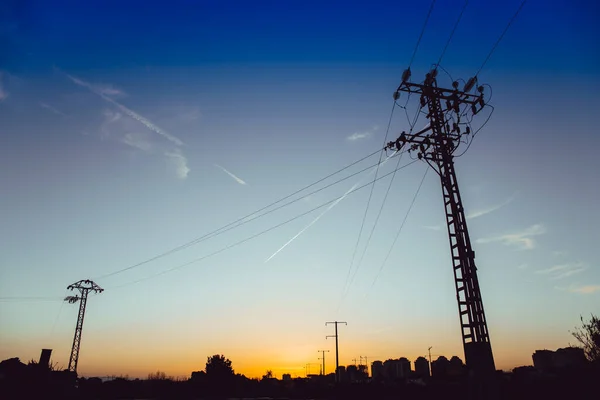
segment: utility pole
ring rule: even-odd
[[[357,359],[355,358],[351,360],[353,361],[355,366],[357,366]]]
[[[322,353],[322,357],[318,359],[322,360],[322,375],[324,375],[326,374],[325,369],[325,352],[329,352],[329,350],[319,350],[317,351]]]
[[[339,368],[339,357],[338,336],[338,324],[345,324],[347,327],[347,322],[339,321],[335,321],[331,322],[326,322],[326,326],[330,324],[334,324],[335,326],[335,335],[330,335],[326,336],[326,339],[332,337],[336,338],[335,339],[336,353],[336,369],[335,374],[336,378],[336,382],[340,383]]]
[[[430,370],[431,368],[431,351],[432,347],[431,345],[428,349],[429,358]]]
[[[87,298],[90,291],[97,293],[103,292],[103,289],[98,286],[97,284],[90,280],[82,280],[68,286],[67,289],[72,291],[76,289],[80,291],[80,295],[68,296],[63,300],[71,304],[78,302],[80,303],[78,317],[71,352],[68,366],[68,370],[77,373],[77,369],[83,324],[84,320]]]
[[[470,78],[461,91],[458,80],[452,83],[452,89],[440,88],[437,83],[437,68],[426,74],[425,82],[419,84],[410,82],[410,68],[403,72],[402,82],[394,94],[396,101],[402,92],[420,96],[420,108],[426,108],[429,125],[417,133],[402,133],[396,140],[388,143],[386,149],[402,150],[407,145],[409,154],[427,162],[438,174],[441,182],[451,253],[465,358],[467,367],[479,381],[495,373],[495,366],[475,264],[475,256],[468,233],[464,209],[459,191],[454,165],[454,153],[460,145],[473,139],[470,123],[474,116],[485,107],[483,86],[478,85],[476,77]]]

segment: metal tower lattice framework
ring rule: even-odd
[[[104,290],[91,280],[81,280],[67,287],[68,290],[79,290],[80,295],[68,296],[63,300],[71,304],[73,304],[79,301],[80,303],[78,317],[69,361],[68,370],[76,373],[77,369],[83,324],[84,320],[87,299],[89,292],[101,293]]]
[[[474,253],[469,236],[454,166],[454,153],[461,143],[473,138],[468,122],[485,107],[483,86],[476,86],[476,78],[471,78],[465,85],[464,90],[459,90],[458,82],[452,82],[453,89],[438,88],[436,68],[429,72],[424,82],[420,84],[409,82],[410,68],[404,72],[402,83],[394,94],[395,101],[400,97],[400,91],[420,96],[420,107],[427,109],[428,126],[419,132],[412,134],[402,133],[396,141],[389,142],[386,148],[400,151],[406,144],[410,153],[427,162],[440,175],[454,274],[466,366],[477,376],[488,375],[495,371],[495,367],[478,279]]]

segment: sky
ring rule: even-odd
[[[392,95],[409,63],[414,81],[421,80],[440,56],[464,4],[458,0],[437,0],[411,65],[410,61],[431,2],[177,1],[164,2],[7,1],[0,4],[0,218],[0,358],[38,359],[41,348],[53,348],[52,359],[59,367],[67,368],[78,307],[63,302],[69,283],[92,278],[105,292],[89,295],[77,372],[84,376],[126,375],[140,377],[159,370],[176,377],[203,369],[208,355],[225,354],[236,371],[255,378],[267,371],[304,375],[306,365],[318,373],[318,350],[326,349],[326,372],[334,371],[333,327],[324,322],[339,320],[340,364],[350,364],[361,356],[371,360],[406,357],[412,360],[427,353],[464,358],[439,178],[426,164],[395,156],[375,170],[383,143],[410,129],[407,113],[416,111],[413,97],[406,110],[394,106]],[[595,116],[600,86],[599,6],[588,1],[537,1],[528,1],[478,76],[495,112],[455,164],[474,249],[495,363],[501,370],[529,364],[535,349],[554,349],[575,343],[570,333],[583,317],[600,313],[600,266],[598,262],[600,174],[595,162],[600,145]],[[474,75],[522,1],[470,1],[441,61],[440,86]],[[364,160],[286,200],[300,200],[253,220],[246,216],[371,154]],[[241,219],[245,224],[146,263],[138,265]],[[482,127],[490,107],[474,119],[473,127]],[[415,130],[428,123],[420,114]]]

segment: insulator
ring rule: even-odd
[[[479,99],[479,103],[483,109],[484,105],[485,107],[485,103],[482,95]]]
[[[421,153],[424,153],[425,152],[425,148],[423,144],[420,144],[419,148],[420,148]]]
[[[430,75],[431,73],[431,78],[434,79],[437,77],[438,73],[437,68],[433,68],[435,69],[431,70]]]
[[[406,135],[405,131],[403,131],[400,136],[399,139],[404,142],[406,142]]]
[[[457,133],[460,134],[461,132],[459,124],[458,126],[457,124],[456,129]]]
[[[469,134],[471,133],[471,130],[469,126],[467,126],[466,129],[466,133]]]
[[[477,89],[479,93],[483,93],[484,90],[484,86],[478,86],[478,87]]]
[[[453,133],[455,130],[456,132],[458,127],[456,123],[453,123],[452,128]]]
[[[402,77],[402,81],[403,83],[408,81],[411,75],[411,71],[410,68],[408,68],[403,72]]]
[[[475,104],[472,104],[472,111],[474,115],[477,114],[478,111],[477,110]]]
[[[452,85],[454,89],[458,89],[459,83],[458,81],[454,81],[452,84]]]
[[[420,161],[423,157],[423,154],[422,153],[418,153],[418,158]]]
[[[398,90],[394,92],[393,97],[395,101],[399,99],[400,95],[400,93]]]
[[[460,104],[457,100],[454,104],[454,110],[458,115],[460,112]]]
[[[426,104],[426,100],[424,96],[421,96],[420,101],[422,107],[424,107]]]
[[[476,82],[477,77],[471,77],[467,82],[463,90],[465,92],[470,92],[474,86]]]
[[[450,126],[447,122],[446,127],[446,131],[450,131]]]
[[[451,110],[452,109],[452,105],[450,101],[448,100],[446,100],[446,108],[447,110]]]

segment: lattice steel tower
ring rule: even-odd
[[[419,84],[409,82],[411,72],[409,68],[403,73],[402,82],[394,94],[396,101],[402,92],[420,96],[420,110],[426,107],[429,126],[414,134],[402,133],[396,141],[388,143],[386,148],[400,151],[406,145],[410,153],[427,162],[439,175],[441,182],[453,267],[465,358],[467,367],[476,376],[489,375],[495,371],[495,367],[477,274],[474,251],[472,249],[454,167],[454,153],[461,144],[469,144],[474,134],[470,126],[472,118],[485,107],[483,86],[478,86],[476,78],[471,78],[460,91],[458,81],[452,82],[453,89],[438,88],[436,68],[426,74],[425,82]]]
[[[67,287],[68,290],[79,290],[80,295],[71,296],[67,296],[64,300],[72,304],[80,302],[78,317],[74,336],[72,348],[69,361],[68,370],[76,373],[77,369],[83,324],[84,320],[87,298],[90,291],[97,293],[103,292],[103,289],[98,286],[97,284],[90,280],[81,280]]]

